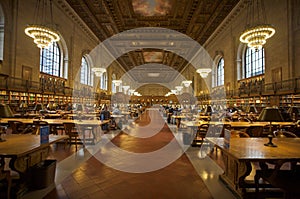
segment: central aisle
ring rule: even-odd
[[[140,158],[145,154],[151,154],[162,149],[171,143],[171,140],[176,141],[171,131],[157,110],[153,111],[146,111],[142,116],[111,140],[111,146],[101,146],[101,150],[82,164],[70,175],[63,180],[46,198],[94,198],[117,199],[133,199],[137,198],[142,199],[164,198],[171,199],[179,199],[202,198],[207,199],[212,197],[204,183],[195,170],[185,153],[181,155],[182,151],[177,142],[173,142],[173,145],[167,149],[169,150],[174,148],[175,155],[171,150],[169,155],[175,157],[181,151],[180,155],[169,164],[163,168],[155,169],[159,164],[163,165],[164,160],[168,158],[166,151],[156,159],[150,159],[147,155],[138,162],[135,156],[124,157],[124,154],[136,155]],[[131,171],[137,171],[134,173],[126,172],[127,169]],[[143,172],[143,164],[145,168],[145,172]],[[107,163],[113,167],[106,166]]]

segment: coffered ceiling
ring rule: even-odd
[[[203,45],[208,38],[239,1],[240,0],[66,0],[67,2],[89,27],[100,40],[103,41],[119,33],[137,28],[146,27],[157,27],[164,28],[176,31],[186,35],[200,44]],[[147,69],[147,64],[152,63],[165,65],[173,68],[179,72],[181,72],[188,62],[180,54],[169,51],[166,47],[173,44],[164,39],[158,44],[153,45],[153,48],[144,48],[142,43],[139,49],[135,48],[122,54],[117,60],[127,72],[138,66],[142,65],[140,73],[136,71],[132,74],[140,74],[133,77],[137,81],[144,81],[149,79],[150,83],[161,80],[165,82],[167,81],[171,82],[175,78],[171,75],[166,75],[163,80],[160,76],[154,75],[155,71],[151,66],[148,72],[141,72]],[[179,47],[184,54],[191,47],[182,45]],[[140,38],[135,37],[134,40],[130,45],[139,45],[138,40]],[[168,38],[167,33],[163,37]],[[152,72],[151,78],[145,78],[150,76]],[[167,74],[167,72],[162,73]]]

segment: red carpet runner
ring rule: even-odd
[[[130,173],[114,169],[103,164],[93,156],[76,170],[59,185],[45,198],[82,198],[125,199],[133,199],[137,198],[142,199],[152,199],[156,198],[167,199],[207,199],[212,197],[202,180],[194,169],[191,163],[185,154],[183,154],[169,165],[161,169],[144,173]],[[164,123],[159,132],[152,136],[147,138],[142,138],[128,135],[127,133],[121,132],[111,142],[125,151],[137,153],[147,153],[161,149],[171,141],[174,137],[168,126]],[[129,128],[132,133],[138,126],[143,127],[151,123],[148,110]],[[117,156],[111,158],[120,158],[119,165],[127,164],[122,158]]]

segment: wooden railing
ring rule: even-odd
[[[229,97],[237,97],[235,98],[242,97],[264,96],[273,95],[281,95],[296,94],[300,93],[300,77],[296,78],[279,82],[270,83],[266,84],[261,82],[257,83],[251,83],[234,90],[227,90],[226,93],[226,97],[224,94],[224,87],[222,91],[222,89],[213,89],[212,93],[210,94],[201,95],[197,96],[199,100],[201,100],[210,99],[213,95],[213,97],[217,97],[220,96],[220,98]]]

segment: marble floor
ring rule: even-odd
[[[57,159],[55,184],[41,190],[30,191],[23,197],[29,199],[44,198],[48,199],[59,198],[103,198],[107,199],[140,198],[185,198],[201,198],[230,199],[236,198],[223,183],[219,181],[218,177],[223,171],[219,164],[214,160],[203,152],[200,147],[192,147],[183,144],[182,134],[186,129],[178,130],[175,125],[165,124],[165,119],[153,111],[145,114],[135,121],[130,121],[124,129],[112,131],[103,135],[101,141],[95,145],[86,145],[86,147],[79,146],[79,150],[76,153],[74,145],[64,148],[64,145],[52,145],[49,159]]]

